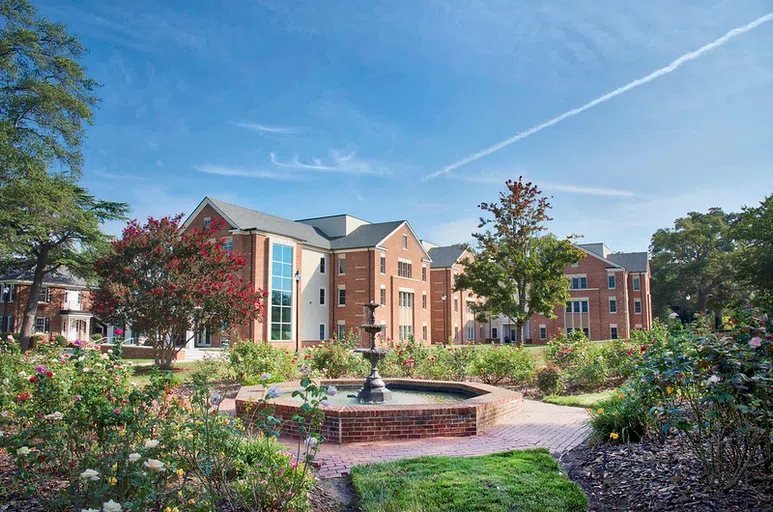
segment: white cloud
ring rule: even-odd
[[[386,174],[386,167],[379,163],[374,161],[368,161],[357,159],[354,151],[347,153],[332,149],[329,152],[329,157],[328,162],[323,162],[320,158],[315,158],[307,162],[302,162],[296,154],[291,160],[280,160],[274,152],[270,153],[271,163],[278,167],[310,172],[374,175],[382,175]]]
[[[297,129],[291,127],[271,126],[253,122],[236,122],[232,125],[239,127],[263,133],[278,134],[290,134],[297,133]]]
[[[626,92],[673,72],[686,63],[696,59],[709,52],[725,44],[732,39],[752,30],[765,23],[773,20],[773,13],[769,13],[745,25],[731,30],[721,37],[691,52],[684,54],[666,66],[658,69],[643,77],[628,83],[581,106],[568,111],[545,122],[518,133],[511,137],[461,159],[439,170],[424,176],[423,180],[428,180],[447,174],[456,169],[486,156],[555,125],[567,119],[608,101]]]
[[[581,185],[564,184],[531,180],[541,189],[548,191],[564,192],[582,195],[614,197],[634,197],[636,194],[631,190]],[[516,172],[507,175],[483,173],[475,175],[454,176],[463,181],[474,183],[503,185],[506,180],[513,179],[515,175],[520,173]]]
[[[288,181],[296,181],[301,177],[285,172],[278,172],[253,169],[229,167],[217,165],[204,164],[200,165],[195,165],[194,169],[203,173],[223,176],[242,177],[257,179],[262,179]]]

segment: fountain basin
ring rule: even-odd
[[[384,378],[386,385],[394,391],[417,391],[440,392],[457,395],[459,399],[451,403],[427,403],[403,405],[393,403],[330,405],[324,409],[325,416],[322,427],[322,434],[329,442],[340,443],[436,437],[460,437],[477,435],[520,407],[523,398],[521,393],[479,383]],[[300,386],[297,382],[278,384],[282,394],[271,402],[274,408],[273,415],[283,422],[283,434],[297,436],[297,424],[290,419],[299,411],[301,402],[289,395]],[[255,402],[263,397],[265,391],[263,386],[243,386],[236,397],[236,414],[248,423],[255,413]],[[322,379],[319,383],[323,386],[335,385],[343,393],[350,394],[351,390],[358,389],[362,381],[358,379]]]

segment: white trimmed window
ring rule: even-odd
[[[634,302],[634,313],[636,314],[640,314],[642,313],[642,309],[641,300],[639,299],[635,299]]]
[[[337,327],[337,336],[338,340],[341,340],[345,338],[346,334],[346,328],[345,321],[339,321]]]
[[[324,287],[319,289],[319,304],[321,305],[325,305],[326,303],[326,290]]]
[[[382,275],[386,273],[386,259],[385,255],[382,254],[380,257],[380,272]]]
[[[459,310],[459,303],[458,298],[454,298],[454,312],[458,312]]]
[[[209,229],[209,228],[211,224],[211,217],[204,217],[204,230]]]
[[[616,287],[616,276],[613,274],[608,274],[608,288],[611,289],[615,289]]]
[[[617,311],[617,301],[615,297],[609,297],[609,313],[616,313]]]
[[[402,246],[404,250],[407,250],[408,246],[408,237],[407,235],[403,235],[402,240]]]
[[[51,288],[47,287],[41,287],[39,291],[38,299],[38,303],[50,303],[51,299]]]
[[[427,296],[426,292],[423,292],[422,295],[422,309],[427,309]]]
[[[222,247],[227,251],[230,252],[234,251],[233,250],[233,237],[228,237],[223,239]]]
[[[422,339],[426,341],[427,339],[428,333],[428,329],[427,325],[423,325],[422,328]]]
[[[411,278],[412,276],[412,264],[409,262],[400,260],[398,263],[398,277]]]
[[[321,255],[320,259],[319,270],[320,274],[325,274],[326,272],[326,257]]]
[[[326,340],[327,336],[326,326],[324,323],[320,323],[322,324],[319,324],[319,339],[322,340]]]
[[[633,278],[633,290],[635,291],[639,291],[641,286],[640,282],[640,278],[636,277],[638,278]]]
[[[338,258],[338,274],[341,275],[345,274],[346,270],[346,260],[345,255],[339,255]]]
[[[541,324],[540,326],[539,324],[539,339],[542,340],[546,340],[547,338],[547,328],[545,324]]]
[[[425,282],[426,282],[427,278],[427,269],[425,265],[422,265],[422,281]]]
[[[610,339],[618,339],[618,328],[617,324],[610,324]]]
[[[338,288],[338,305],[343,307],[346,303],[346,291],[344,286],[342,286]]]
[[[386,288],[383,284],[380,290],[380,304],[383,306],[387,305],[386,304]]]
[[[587,289],[587,276],[585,275],[570,276],[570,289]]]

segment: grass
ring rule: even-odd
[[[575,395],[567,395],[563,396],[555,395],[547,396],[543,398],[544,402],[558,405],[579,407],[588,408],[596,408],[599,402],[612,397],[616,390],[606,390],[601,392]]]
[[[192,374],[197,368],[206,363],[202,361],[191,361],[187,362],[175,363],[171,370],[177,383],[183,383],[190,380]],[[151,375],[154,367],[151,365],[141,365],[133,367],[133,375],[131,380],[142,386],[147,385],[150,381]],[[216,371],[220,374],[220,368]],[[150,360],[151,363],[154,361]]]
[[[361,510],[365,512],[428,512],[432,511],[463,512],[475,511],[564,512],[582,512],[587,510],[588,502],[579,486],[565,477],[557,463],[544,448],[509,452],[477,457],[425,457],[371,465],[355,466],[351,473],[354,487],[359,497]]]

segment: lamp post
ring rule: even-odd
[[[296,284],[296,292],[297,296],[296,301],[296,352],[299,352],[300,346],[300,306],[301,308],[300,290],[301,274],[299,270],[297,270],[294,276]]]
[[[446,295],[442,295],[441,300],[443,301],[444,325],[444,331],[443,346],[446,347],[448,338],[447,332],[448,316],[446,312],[446,303],[447,297]]]
[[[2,330],[4,331],[8,329],[7,314],[8,303],[11,289],[7,284],[3,283],[2,290],[2,294],[4,305],[3,315],[2,322]]]

